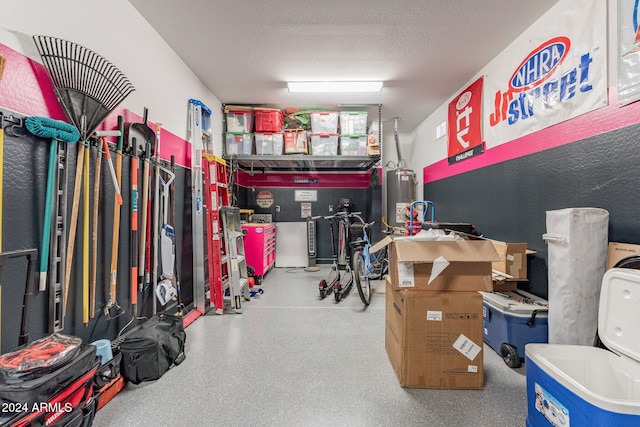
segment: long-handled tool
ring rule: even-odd
[[[120,70],[100,55],[80,45],[54,37],[38,35],[34,35],[33,38],[48,75],[52,82],[57,97],[66,115],[80,133],[80,141],[86,141],[93,132],[129,94],[135,90],[133,86]],[[65,268],[65,283],[69,284],[72,263],[79,204],[80,187],[84,169],[84,147],[80,146],[78,154],[72,211],[72,218],[67,250],[67,262]],[[64,312],[66,314],[68,286],[65,287]]]
[[[162,272],[161,279],[156,289],[156,295],[163,306],[178,293],[175,287],[175,231],[172,225],[169,224],[169,212],[170,204],[169,195],[170,187],[175,179],[175,174],[171,171],[161,166],[161,170],[167,177],[167,179],[161,176],[159,181],[162,188],[162,224],[160,234],[160,246],[161,270]]]
[[[67,242],[66,254],[65,277],[64,282],[66,285],[64,291],[63,318],[65,316],[68,303],[68,294],[75,244],[75,238],[77,230],[77,223],[81,190],[83,163],[84,163],[83,148],[82,144],[78,144],[79,147],[77,156],[76,167],[76,173],[74,183],[74,188],[70,221],[69,224],[69,232]]]
[[[82,247],[83,251],[82,262],[82,311],[83,323],[86,327],[89,321],[89,277],[90,255],[90,162],[90,148],[89,139],[84,140],[84,150],[83,154],[84,158],[83,173],[83,243]]]
[[[94,175],[93,200],[92,222],[91,247],[90,283],[89,294],[89,318],[95,318],[95,304],[97,277],[97,235],[99,211],[100,189],[101,168],[103,152],[106,153],[107,162],[114,182],[116,198],[117,204],[122,205],[122,198],[111,159],[108,143],[106,137],[111,136],[116,137],[120,135],[120,131],[96,131],[92,136],[100,139],[97,148],[96,163]]]
[[[102,147],[106,142],[106,137],[101,137],[101,144],[98,144],[96,156],[96,161],[94,175],[93,201],[92,224],[92,233],[91,266],[90,289],[90,295],[89,312],[90,318],[95,318],[95,302],[97,275],[97,234],[99,210],[100,190],[101,167],[102,161]]]
[[[174,258],[174,279],[173,281],[176,287],[177,293],[178,312],[176,313],[180,316],[185,314],[186,307],[182,301],[180,283],[178,275],[177,266]],[[174,179],[169,186],[169,201],[170,207],[169,214],[169,218],[168,222],[173,228],[175,224],[175,189],[174,191],[175,183]],[[170,163],[170,169],[175,179],[175,161],[175,156],[171,154]],[[174,242],[174,257],[175,255],[175,240]]]
[[[142,291],[143,285],[146,282],[145,277],[145,271],[148,271],[146,267],[146,251],[148,219],[148,206],[149,202],[150,180],[149,176],[150,168],[150,154],[152,150],[150,143],[146,143],[144,153],[143,173],[142,200],[141,209],[142,213],[140,230],[141,232],[140,236],[139,267],[139,290]]]
[[[158,244],[159,240],[158,236],[159,230],[159,199],[160,195],[159,191],[160,181],[160,159],[161,123],[156,123],[155,171],[154,174],[155,180],[154,193],[154,200],[153,207],[154,211],[153,216],[152,251],[153,251],[152,266],[152,279],[153,295],[156,295],[157,284],[159,283],[158,276]],[[153,302],[152,306],[154,315],[157,311],[156,299],[152,298]]]
[[[3,221],[2,223],[3,215],[3,178],[4,170],[3,166],[4,160],[4,139],[3,116],[0,112],[0,254],[2,251],[2,233]],[[4,56],[0,55],[0,81],[1,79],[4,68],[5,60]],[[1,319],[2,315],[1,304],[2,299],[1,296],[1,284],[0,287],[0,327],[1,325]],[[0,353],[1,351],[1,344],[2,340],[1,327],[0,328]]]
[[[125,310],[117,304],[117,281],[118,253],[120,226],[121,205],[118,204],[117,200],[114,200],[114,211],[113,226],[112,243],[111,262],[110,275],[109,298],[107,305],[104,308],[105,317],[110,320],[124,314]],[[121,133],[117,140],[116,153],[116,162],[115,171],[118,188],[121,184],[122,162],[122,155],[124,136],[124,124],[122,116],[118,116],[118,127]]]
[[[49,155],[46,192],[42,241],[40,253],[39,284],[39,290],[42,291],[46,290],[46,285],[49,257],[49,251],[51,234],[52,212],[52,207],[55,189],[54,184],[57,167],[58,145],[59,141],[73,143],[78,141],[79,134],[76,128],[68,123],[44,117],[38,117],[32,116],[25,119],[25,126],[33,135],[51,139]]]
[[[131,293],[132,317],[135,318],[137,314],[138,286],[138,225],[138,177],[139,173],[138,154],[138,149],[135,136],[132,141],[131,172],[131,232],[130,236],[131,262]]]
[[[142,191],[137,191],[138,196],[142,195],[141,222],[141,236],[137,262],[139,278],[136,279],[140,286],[139,288],[141,292],[144,279],[145,246],[146,232],[147,209],[149,186],[149,157],[155,145],[155,132],[147,125],[148,117],[148,110],[145,106],[143,114],[142,122],[125,123],[125,127],[126,139],[125,144],[131,148],[130,154],[141,158],[146,155],[147,160],[143,165],[143,172]]]

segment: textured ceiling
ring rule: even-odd
[[[211,91],[225,104],[258,104],[276,107],[322,107],[336,109],[337,105],[382,104],[382,118],[385,123],[398,116],[401,131],[410,131],[459,90],[483,67],[559,0],[407,0],[385,1],[315,0],[230,1],[210,0],[129,0]],[[286,80],[384,80],[385,86],[381,92],[373,94],[294,94],[287,91]],[[377,107],[368,110],[377,115]]]

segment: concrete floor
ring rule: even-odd
[[[137,385],[127,384],[123,391],[96,414],[94,426],[166,426],[189,425],[218,426],[471,426],[517,426],[526,424],[526,387],[525,368],[510,369],[490,347],[484,344],[485,389],[481,390],[407,389],[400,387],[384,348],[384,281],[373,282],[374,293],[371,305],[365,311],[356,290],[337,305],[332,295],[323,300],[319,298],[317,282],[328,275],[328,267],[324,265],[320,272],[306,272],[302,269],[275,268],[264,277],[262,296],[244,303],[242,314],[206,315],[199,318],[187,328],[186,360],[156,381]]]

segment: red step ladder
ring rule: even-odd
[[[204,193],[206,197],[206,223],[208,262],[208,273],[210,297],[210,307],[214,307],[217,314],[223,314],[224,310],[223,251],[224,246],[220,210],[221,206],[229,206],[230,201],[226,170],[226,161],[218,156],[207,153],[202,153],[202,163],[204,174]]]

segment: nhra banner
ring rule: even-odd
[[[561,0],[537,21],[486,67],[484,106],[485,125],[484,130],[487,149],[493,147],[607,105],[607,2],[600,0]]]
[[[484,146],[482,138],[482,95],[483,79],[480,78],[464,90],[449,103],[448,112],[448,163],[451,164],[464,160],[484,152]]]
[[[618,0],[618,29],[619,33],[618,54],[618,105],[623,106],[640,99],[640,35],[639,14],[640,0]]]

